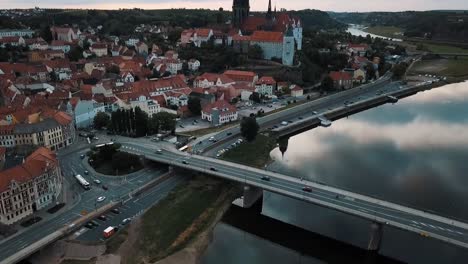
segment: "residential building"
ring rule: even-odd
[[[224,100],[219,100],[211,104],[206,105],[202,110],[202,120],[206,120],[216,126],[235,121],[238,119],[238,115],[237,108]]]
[[[106,111],[105,107],[103,103],[99,103],[94,100],[79,100],[74,108],[74,113],[75,123],[77,128],[87,128],[92,126],[94,121],[94,117],[96,116],[98,112],[104,112]]]
[[[63,53],[68,53],[70,50],[71,49],[70,44],[62,40],[53,40],[49,46],[49,49],[54,50],[59,50],[65,52]]]
[[[71,42],[78,39],[81,32],[79,29],[77,29],[65,26],[66,27],[58,27],[54,26],[50,28],[52,35],[53,39],[56,40],[68,42]]]
[[[15,47],[21,46],[25,46],[25,39],[22,37],[4,37],[0,38],[0,47],[4,48],[8,45]]]
[[[33,36],[35,32],[33,30],[27,29],[0,29],[0,37],[31,37]]]
[[[90,51],[96,55],[97,57],[101,57],[109,55],[108,54],[107,44],[103,43],[95,43],[90,46]]]
[[[194,86],[195,88],[199,87],[204,88],[208,88],[212,86],[227,86],[236,83],[231,79],[227,76],[223,74],[207,73],[205,73],[195,78],[194,82]]]
[[[255,92],[256,92],[262,95],[269,96],[273,95],[274,88],[276,84],[276,82],[272,77],[264,76],[263,75],[255,84]]]
[[[190,59],[188,62],[188,69],[191,71],[198,71],[198,70],[201,65],[200,61],[195,59]]]
[[[161,112],[161,108],[157,101],[150,98],[144,95],[141,94],[136,97],[131,98],[130,101],[130,107],[134,109],[134,108],[139,107],[143,112],[147,113],[149,117],[150,117],[155,114]]]
[[[28,156],[22,164],[12,168],[0,172],[0,224],[10,225],[33,214],[35,212],[57,201],[62,189],[63,177],[58,160],[54,152],[46,148],[41,147]]]
[[[138,42],[135,46],[136,52],[140,55],[144,56],[148,55],[148,45],[146,43],[139,41],[141,42]]]
[[[336,89],[349,89],[353,87],[353,77],[350,73],[342,71],[339,72],[335,71],[331,71],[329,75],[333,81],[335,90]]]
[[[257,82],[258,78],[258,75],[254,72],[248,71],[228,70],[222,73],[231,79],[236,82],[245,82],[253,84]]]
[[[291,85],[290,89],[291,91],[291,96],[294,97],[299,97],[303,96],[303,90],[300,86],[296,85]]]

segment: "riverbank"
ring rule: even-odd
[[[362,30],[371,34],[377,35],[389,38],[402,38],[403,36],[403,30],[400,28],[392,26],[377,26],[373,27],[370,27],[362,28]]]

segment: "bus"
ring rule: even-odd
[[[179,147],[179,151],[184,152],[188,150],[190,148],[188,147],[190,146],[186,145],[184,146],[180,148]]]
[[[88,181],[83,177],[80,175],[78,173],[75,177],[76,179],[79,183],[85,190],[89,190],[90,189],[90,185]]]

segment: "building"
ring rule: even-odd
[[[74,111],[75,119],[75,123],[77,128],[87,128],[92,126],[94,121],[94,117],[96,116],[98,112],[105,112],[105,107],[103,103],[99,103],[93,100],[79,100],[75,106]]]
[[[192,43],[197,47],[201,47],[202,43],[205,43],[209,41],[213,36],[213,31],[212,29],[204,28],[199,28],[197,29],[191,29],[185,30],[181,32],[181,44],[185,45],[191,43]]]
[[[53,39],[56,40],[68,42],[79,39],[79,36],[82,32],[78,29],[73,28],[69,27],[58,27],[54,26],[50,28],[52,35]]]
[[[202,110],[202,120],[206,120],[216,126],[235,121],[238,119],[238,115],[237,108],[224,100],[219,100],[211,104],[207,104]]]
[[[262,95],[269,96],[273,95],[274,88],[276,84],[276,82],[272,77],[262,76],[255,84],[255,92],[256,92]]]
[[[342,71],[339,72],[335,71],[331,71],[329,75],[332,80],[333,80],[334,88],[337,89],[349,89],[353,87],[353,77],[350,73]]]
[[[141,42],[139,42],[135,45],[135,49],[138,54],[144,56],[148,55],[148,45],[146,43],[139,41]]]
[[[300,86],[296,85],[291,85],[290,89],[291,91],[291,96],[294,97],[299,97],[303,96],[303,90]]]
[[[103,43],[95,43],[90,46],[90,51],[96,55],[97,57],[101,57],[109,55],[108,54],[107,44]]]
[[[236,83],[231,79],[227,76],[223,74],[207,73],[205,73],[195,78],[194,83],[194,87],[197,88],[197,87],[204,88],[208,88],[212,86],[226,86]]]
[[[201,65],[200,61],[195,59],[190,59],[188,62],[188,69],[191,71],[198,71],[198,70]]]
[[[249,2],[249,0],[234,0],[232,10],[233,8],[232,17],[232,23],[233,25],[238,27],[242,25],[246,20],[249,16],[250,7]]]
[[[258,81],[258,75],[254,72],[248,71],[228,70],[222,73],[231,79],[236,82],[245,82],[253,84]]]
[[[17,166],[0,172],[0,223],[10,225],[28,216],[52,203],[57,201],[62,189],[63,178],[59,164],[55,154],[47,148],[41,147],[26,158],[23,164]]]
[[[62,51],[65,53],[68,53],[70,50],[71,49],[70,44],[64,41],[60,40],[53,40],[49,46],[49,49],[53,50],[57,50]]]
[[[149,117],[160,112],[161,112],[161,108],[157,101],[150,98],[144,95],[138,95],[137,97],[131,98],[130,99],[130,107],[134,109],[134,108],[139,107],[143,112],[147,113]]]
[[[31,37],[33,36],[35,32],[33,30],[27,29],[1,29],[0,32],[0,37]]]

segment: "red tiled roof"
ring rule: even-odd
[[[267,76],[264,76],[260,78],[256,83],[256,85],[260,85],[264,84],[269,85],[273,85],[277,82],[271,77]]]
[[[234,41],[248,41],[250,40],[250,36],[242,36],[238,34],[237,34],[233,36],[232,39]]]
[[[352,80],[352,75],[350,73],[346,72],[342,72],[332,71],[329,75],[334,81],[345,80]]]
[[[65,113],[66,112],[58,111],[54,116],[54,118],[60,125],[65,126],[71,123],[72,121],[72,117]]]
[[[262,31],[254,31],[250,38],[251,41],[262,42],[283,42],[283,34],[282,32]]]
[[[93,43],[91,46],[92,49],[107,49],[107,44],[103,43]]]
[[[213,103],[209,104],[208,104],[203,108],[203,112],[208,113],[206,114],[211,114],[212,110],[216,108],[216,109],[220,110],[220,115],[226,114],[229,113],[233,113],[237,112],[237,108],[233,105],[229,104],[227,101],[223,100],[219,100]]]
[[[198,37],[202,37],[207,38],[209,35],[211,31],[211,29],[203,28],[199,28],[201,29],[196,29],[195,32],[196,33]]]
[[[52,40],[51,44],[49,45],[54,46],[61,46],[68,45],[70,44],[64,41],[58,40]]]
[[[49,168],[57,166],[58,162],[54,153],[45,147],[41,147],[27,157],[24,163],[20,165],[4,171],[0,172],[0,193],[8,189],[12,181],[20,183],[24,183],[29,181],[36,177],[40,176]]]
[[[229,70],[228,70],[224,72],[224,75],[228,76],[230,78],[235,81],[246,81],[253,82],[255,78],[256,74],[256,73],[249,71],[248,71]]]

